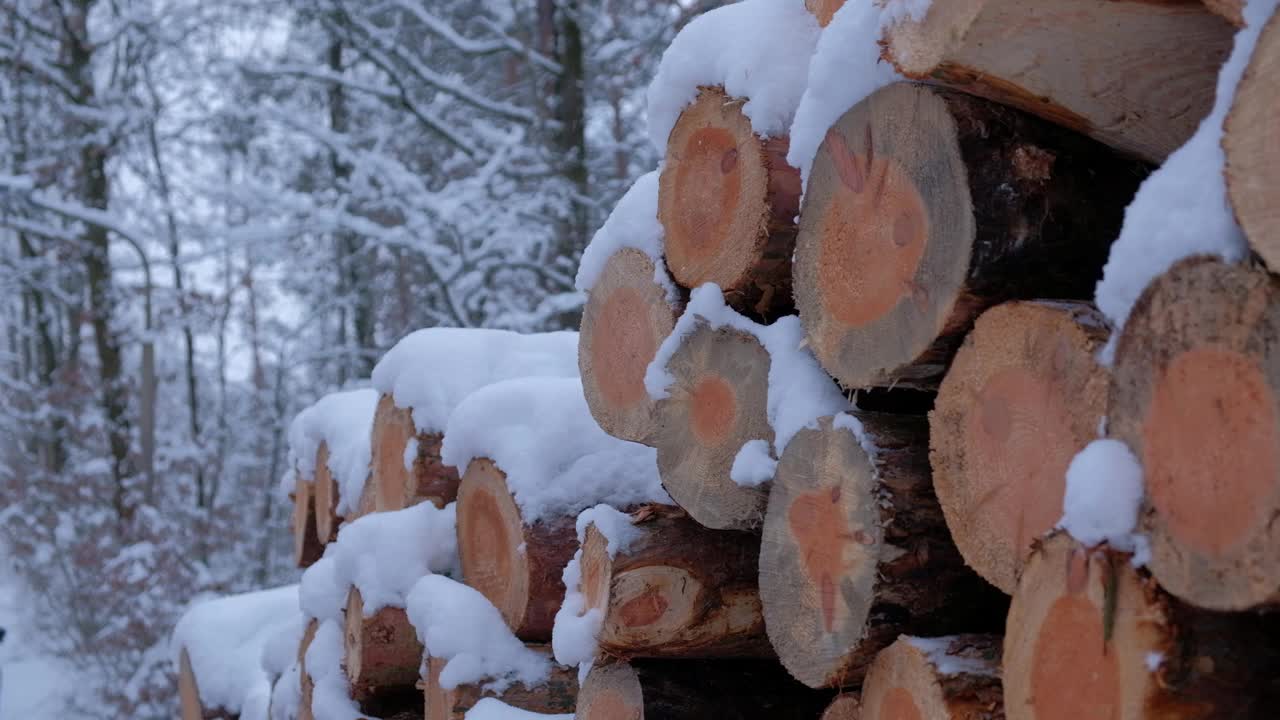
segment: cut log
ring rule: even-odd
[[[644,385],[644,375],[660,344],[671,332],[682,309],[683,301],[669,297],[667,289],[654,280],[654,263],[646,254],[633,248],[623,248],[609,258],[597,282],[590,291],[583,312],[578,360],[587,404],[600,427],[614,437],[639,442],[647,441],[655,428],[654,405]]]
[[[1127,206],[1147,168],[1066,130],[984,100],[923,85],[901,83],[879,90],[847,112],[829,131],[813,162],[794,259],[796,301],[810,346],[824,368],[848,388],[881,385],[934,386],[979,312],[1009,298],[1082,298],[1091,296]]]
[[[986,631],[999,627],[1008,600],[965,566],[950,537],[930,481],[923,418],[860,414],[858,421],[847,415],[819,420],[818,428],[801,430],[788,445],[778,465],[764,526],[760,559],[760,590],[768,635],[782,663],[800,681],[812,687],[840,687],[859,683],[876,654],[902,634],[935,635],[957,631]]]
[[[403,608],[385,606],[366,618],[361,592],[353,586],[349,591],[344,620],[344,664],[351,698],[362,705],[377,695],[412,690],[418,682],[424,651],[416,632]]]
[[[292,526],[294,541],[294,562],[300,569],[308,567],[323,556],[324,547],[317,534],[316,521],[313,505],[313,483],[305,480],[299,475],[296,480],[294,495],[294,507],[292,517]]]
[[[826,27],[830,22],[835,13],[844,5],[845,0],[805,0],[806,7],[816,18],[821,27]]]
[[[462,720],[470,709],[483,698],[495,698],[508,705],[525,711],[541,713],[573,713],[578,694],[577,670],[552,663],[551,674],[547,682],[531,687],[516,682],[499,692],[481,685],[463,685],[447,689],[440,684],[440,675],[447,661],[439,658],[426,658],[426,674],[421,684],[424,697],[424,720]],[[553,653],[548,646],[528,646],[550,659]]]
[[[611,559],[606,536],[592,523],[586,528],[580,562],[585,610],[600,612],[603,618],[598,644],[601,656],[621,658],[650,657],[771,657],[773,653],[765,633],[757,587],[759,538],[749,533],[710,530],[697,523],[678,507],[647,505],[632,515],[634,535]]]
[[[862,691],[863,712],[867,718],[903,720],[1004,720],[1000,673],[1001,637],[993,635],[961,635],[927,639],[901,637],[878,655],[867,675]]]
[[[1128,720],[1142,718],[1274,718],[1280,691],[1274,672],[1280,659],[1277,625],[1263,614],[1198,611],[1163,592],[1149,576],[1133,568],[1128,555],[1082,547],[1064,533],[1057,533],[1043,542],[1029,560],[1017,588],[1008,617],[1003,652],[1003,682],[1006,712],[1011,720],[1063,720],[1081,718]]]
[[[1016,586],[1017,576],[1034,540],[1053,528],[1062,516],[1066,469],[1077,452],[1095,438],[1106,411],[1108,376],[1094,357],[1109,335],[1107,320],[1086,302],[1008,302],[984,313],[966,338],[942,384],[930,420],[931,462],[934,484],[952,536],[967,563],[988,581],[1010,595]]]
[[[1280,149],[1275,142],[1273,128],[1280,88],[1280,22],[1274,14],[1263,28],[1238,86],[1225,124],[1222,144],[1226,157],[1226,181],[1228,194],[1236,217],[1251,246],[1273,271],[1280,271],[1280,195],[1276,188],[1280,178]]]
[[[1151,541],[1151,569],[1164,588],[1190,603],[1217,610],[1242,609],[1280,602],[1280,526],[1273,521],[1280,513],[1280,281],[1263,271],[1197,257],[1177,264],[1148,287],[1135,305],[1118,344],[1111,391],[1110,433],[1127,443],[1144,468],[1148,507],[1142,524]]]
[[[1017,0],[954,0],[932,5],[922,21],[904,20],[886,29],[883,55],[906,77],[938,83],[1033,113],[1152,163],[1159,163],[1192,135],[1213,104],[1218,71],[1232,48],[1233,26],[1197,3],[1138,0],[1056,0],[1052,3]]]
[[[219,708],[205,709],[200,698],[197,679],[192,668],[189,656],[185,647],[180,650],[178,683],[182,720],[236,720],[239,716]]]
[[[859,720],[862,716],[861,711],[860,696],[855,693],[841,693],[827,707],[819,720]]]
[[[523,521],[519,508],[507,487],[504,473],[490,460],[481,457],[470,463],[463,477],[458,496],[457,515],[458,549],[462,572],[468,583],[494,604],[516,636],[527,642],[550,642],[555,615],[564,597],[563,569],[577,549],[575,519],[571,516],[548,518],[529,524]]]
[[[370,482],[374,489],[374,509],[379,512],[400,510],[420,502],[428,501],[441,508],[456,499],[459,478],[455,469],[442,463],[440,457],[442,437],[439,433],[419,433],[414,423],[411,409],[398,407],[391,395],[383,394],[379,400],[374,418],[371,442],[372,450],[371,477]]]
[[[326,442],[322,441],[318,446],[313,486],[313,498],[317,537],[323,546],[335,540],[341,520],[336,511],[339,489],[328,465],[329,454]]]
[[[799,171],[785,163],[790,141],[785,136],[763,139],[754,133],[749,119],[740,110],[745,100],[728,97],[721,88],[701,88],[696,100],[680,116],[670,134],[659,182],[659,218],[664,229],[665,256],[669,271],[681,286],[692,289],[706,283],[717,283],[724,292],[726,302],[743,314],[767,318],[788,312],[791,306],[791,257],[794,246],[801,187]]]
[[[298,712],[298,720],[315,720],[312,711],[312,704],[314,685],[306,666],[306,657],[307,651],[317,632],[319,625],[319,621],[313,618],[309,621],[304,630],[299,646],[298,655],[300,690],[301,697]]]
[[[694,660],[656,661],[635,660],[593,667],[581,686],[575,718],[579,720],[740,720],[811,720],[819,716],[832,697],[829,692],[815,692],[796,683],[773,661],[749,660],[698,661]]]
[[[655,403],[658,427],[652,436],[662,483],[672,498],[698,522],[713,529],[750,529],[760,526],[767,497],[767,487],[741,487],[730,478],[731,467],[743,443],[760,438],[772,443],[773,432],[766,415],[767,387],[770,356],[756,338],[749,334],[726,328],[713,328],[700,320],[672,356],[666,368],[674,378],[668,397]]]

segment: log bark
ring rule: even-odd
[[[926,639],[902,637],[880,652],[867,675],[862,691],[863,714],[869,718],[952,720],[1004,720],[1000,673],[1001,637],[993,635],[960,635]]]
[[[588,406],[600,427],[614,437],[637,442],[646,442],[655,429],[654,403],[644,387],[644,375],[660,344],[670,334],[683,307],[683,299],[673,295],[654,279],[655,265],[645,253],[633,248],[623,248],[609,258],[599,279],[588,293],[579,336],[579,367]]]
[[[1228,194],[1236,217],[1252,248],[1274,272],[1280,269],[1280,205],[1276,188],[1280,178],[1280,150],[1274,140],[1275,99],[1280,91],[1280,21],[1273,15],[1263,27],[1238,86],[1225,124],[1222,144],[1226,157],[1225,173]]]
[[[724,291],[726,302],[743,314],[768,319],[791,312],[791,257],[796,235],[795,217],[799,211],[801,186],[799,172],[785,162],[790,142],[787,137],[760,138],[740,109],[745,100],[727,96],[721,88],[703,87],[694,103],[681,114],[670,134],[659,182],[659,218],[663,226],[666,263],[678,284],[689,289],[714,282]]]
[[[525,711],[541,713],[573,713],[578,695],[577,670],[553,663],[550,676],[544,683],[530,687],[517,682],[499,692],[476,685],[460,685],[454,688],[444,688],[440,682],[440,675],[447,661],[437,658],[426,658],[426,674],[421,684],[423,691],[425,720],[463,720],[467,712],[483,698],[495,698],[508,705]],[[548,646],[529,646],[551,660],[552,652]]]
[[[713,529],[750,529],[760,526],[767,498],[767,487],[741,487],[729,477],[733,462],[743,443],[760,438],[771,443],[774,435],[766,414],[769,355],[753,335],[726,328],[713,328],[701,320],[683,340],[666,367],[674,378],[668,397],[656,403],[655,412],[659,423],[651,443],[657,450],[657,460],[662,483],[672,498],[698,522]]]
[[[366,617],[361,592],[353,586],[348,593],[348,600],[344,618],[344,666],[351,698],[363,706],[376,696],[412,691],[419,679],[423,655],[423,646],[403,607],[385,607]]]
[[[292,526],[294,541],[294,561],[299,568],[306,568],[322,557],[324,548],[319,539],[316,528],[316,519],[313,506],[313,483],[305,480],[299,475],[296,480],[294,494],[294,508],[292,516]]]
[[[312,711],[312,705],[314,685],[306,665],[306,657],[307,651],[317,632],[319,625],[319,621],[313,618],[308,623],[304,630],[299,646],[298,655],[300,690],[301,695],[298,713],[298,720],[314,720],[314,715]]]
[[[847,692],[839,695],[828,705],[819,720],[858,720],[862,717],[861,710],[860,696],[853,692]]]
[[[458,495],[457,518],[458,549],[462,572],[468,583],[496,606],[516,636],[527,642],[550,642],[555,615],[564,597],[563,569],[576,550],[575,518],[571,516],[546,518],[532,523],[524,523],[518,506],[506,485],[505,474],[490,460],[481,458],[472,461],[464,474]]]
[[[648,505],[632,514],[632,534],[623,548],[615,547],[611,558],[608,539],[594,523],[587,526],[580,553],[581,586],[586,611],[597,610],[604,619],[597,639],[600,656],[620,658],[687,657],[773,657],[765,632],[757,585],[759,538],[749,533],[710,530],[693,521],[684,511],[670,506]]]
[[[829,131],[815,158],[801,217],[794,266],[796,300],[809,344],[822,366],[848,388],[891,385],[933,388],[957,347],[980,311],[1011,298],[1082,298],[1091,296],[1127,206],[1147,168],[1075,134],[984,100],[928,86],[902,83],[879,90],[847,112]]]
[[[313,499],[317,536],[322,546],[335,540],[342,518],[338,516],[336,511],[339,489],[328,465],[328,444],[322,441],[318,446],[313,485]]]
[[[1133,568],[1128,555],[1081,546],[1063,532],[1043,540],[1027,564],[1010,607],[1003,650],[1003,681],[1006,712],[1010,720],[1084,718],[1139,719],[1274,718],[1280,689],[1274,672],[1280,657],[1277,627],[1267,616],[1251,613],[1219,613],[1194,609],[1162,591],[1147,574]]]
[[[1010,595],[1033,541],[1054,527],[1062,516],[1066,469],[1078,451],[1095,438],[1106,413],[1108,374],[1095,358],[1110,333],[1105,318],[1089,303],[1036,301],[1006,303],[984,312],[965,340],[941,386],[930,420],[930,456],[934,485],[952,536],[968,565],[1002,591]]]
[[[239,716],[219,708],[205,709],[199,695],[198,681],[191,665],[189,656],[186,649],[182,648],[180,652],[179,665],[178,685],[182,720],[236,720]]]
[[[374,510],[379,512],[400,510],[426,500],[441,508],[455,500],[460,479],[455,469],[442,463],[440,453],[443,437],[438,433],[419,433],[414,423],[411,408],[397,407],[392,395],[382,394],[375,413],[371,442],[372,449],[371,476],[370,482],[374,489]]]
[[[1213,105],[1218,72],[1231,49],[1234,27],[1198,3],[1137,0],[1060,0],[1032,3],[1015,0],[955,0],[932,5],[921,21],[902,20],[884,31],[884,56],[906,77],[948,86],[1032,113],[1151,163],[1160,163],[1194,133]]]
[[[1151,537],[1151,570],[1166,590],[1195,605],[1220,610],[1237,610],[1280,602],[1280,527],[1274,521],[1280,510],[1280,280],[1260,269],[1231,265],[1202,257],[1181,261],[1150,285],[1137,301],[1119,340],[1111,388],[1110,431],[1132,449],[1144,468],[1147,500],[1141,527]]]
[[[758,720],[811,720],[819,715],[831,699],[831,693],[805,688],[788,676],[776,662],[760,660],[676,661],[637,660],[594,666],[581,686],[575,718],[579,720]]]
[[[966,567],[951,539],[930,481],[923,419],[859,413],[856,420],[847,415],[821,419],[816,429],[801,430],[786,447],[777,469],[764,526],[760,559],[760,590],[768,635],[779,658],[795,678],[812,687],[838,687],[858,684],[877,653],[902,634],[933,635],[961,631],[988,631],[999,627],[1008,600]]]

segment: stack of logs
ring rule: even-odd
[[[866,97],[831,127],[815,158],[802,204],[799,172],[786,163],[788,139],[757,137],[735,98],[705,87],[672,130],[658,189],[666,267],[683,293],[714,281],[731,307],[760,323],[797,313],[819,365],[863,408],[802,431],[786,446],[770,484],[743,488],[729,479],[736,452],[749,440],[774,440],[766,412],[770,356],[753,335],[697,324],[667,364],[676,381],[666,399],[653,401],[643,385],[644,370],[684,309],[655,279],[653,258],[626,247],[610,258],[583,312],[579,360],[588,404],[607,433],[656,447],[662,482],[678,505],[629,508],[637,538],[615,554],[598,528],[585,530],[579,592],[603,617],[597,662],[580,686],[566,668],[544,689],[512,688],[501,698],[517,707],[599,720],[710,718],[1272,718],[1280,698],[1280,623],[1260,611],[1280,601],[1280,541],[1273,533],[1280,497],[1280,282],[1256,259],[1233,265],[1202,257],[1180,262],[1146,288],[1118,339],[1089,302],[1127,207],[1144,176],[1191,136],[1212,105],[1217,76],[1241,19],[1239,2],[938,0],[923,20],[894,24],[883,38],[883,58],[909,79]],[[419,436],[413,471],[402,460],[414,424],[384,396],[374,426],[372,474],[359,513],[456,500],[463,579],[490,599],[525,643],[546,644],[565,592],[561,571],[579,548],[572,516],[524,524],[498,467],[478,459],[459,476],[439,462],[440,436]],[[1280,165],[1267,131],[1280,73],[1280,19],[1266,26],[1227,123],[1228,181],[1235,212],[1261,259],[1280,269],[1280,226],[1273,211]],[[1139,520],[1151,548],[1145,568],[1108,546],[1085,547],[1058,531],[1066,471],[1074,455],[1100,434],[1125,441],[1143,465],[1148,495]],[[374,713],[386,698],[422,687],[427,718],[457,718],[482,695],[477,688],[442,689],[437,661],[426,659],[401,609],[364,619],[355,593],[347,614],[346,669],[353,697]],[[295,526],[299,564],[314,560],[339,524],[321,447],[315,482],[297,484]],[[825,24],[840,3],[818,0],[810,8]],[[1111,368],[1097,361],[1107,342],[1115,343]]]

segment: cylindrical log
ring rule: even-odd
[[[884,56],[906,77],[945,85],[1033,113],[1152,163],[1159,163],[1192,135],[1213,104],[1218,71],[1232,46],[1233,26],[1195,2],[1167,3],[1138,0],[1056,0],[1050,4],[1014,0],[955,0],[933,4],[920,21],[905,18],[885,29]]]
[[[578,700],[577,670],[552,663],[551,675],[544,683],[529,687],[521,683],[515,683],[498,692],[479,684],[458,686],[447,690],[440,683],[440,675],[447,663],[444,659],[429,657],[426,661],[426,674],[421,685],[424,697],[424,720],[462,720],[470,709],[483,698],[495,698],[508,705],[525,711],[543,713],[572,713]],[[528,646],[551,659],[551,649],[545,646]]]
[[[683,510],[668,506],[647,506],[633,514],[630,540],[610,558],[607,538],[594,523],[587,526],[581,549],[581,587],[586,610],[600,610],[604,620],[597,640],[600,656],[623,658],[648,657],[771,657],[773,653],[765,633],[757,586],[759,537],[743,532],[710,530],[693,521]]]
[[[300,641],[298,655],[300,691],[301,697],[298,712],[298,720],[314,720],[314,715],[312,711],[312,706],[314,683],[306,666],[306,657],[307,651],[315,637],[319,626],[319,621],[313,618],[307,623]]]
[[[589,292],[583,312],[579,341],[579,365],[585,398],[593,416],[604,431],[618,438],[639,442],[646,442],[655,428],[654,404],[644,385],[644,375],[660,344],[671,332],[682,309],[682,301],[670,297],[666,289],[654,279],[654,263],[645,253],[633,248],[622,248],[608,259],[599,279]]]
[[[364,613],[364,604],[360,591],[353,586],[348,592],[348,601],[344,618],[344,667],[348,681],[350,697],[358,703],[365,703],[375,695],[412,689],[418,683],[423,655],[423,646],[403,607],[383,607],[367,618]]]
[[[741,487],[729,476],[736,456],[744,443],[761,438],[771,443],[774,435],[766,411],[770,357],[758,340],[750,334],[727,328],[714,328],[700,320],[673,354],[666,368],[674,378],[668,397],[657,402],[655,408],[659,426],[652,436],[662,483],[672,498],[698,522],[713,529],[750,529],[760,526],[767,498],[767,487]]]
[[[1149,576],[1133,568],[1128,555],[1084,548],[1064,533],[1057,533],[1043,541],[1027,563],[1010,607],[1003,650],[1003,682],[1006,712],[1010,720],[1063,720],[1081,718],[1137,719],[1142,718],[1219,718],[1237,720],[1275,718],[1280,689],[1275,672],[1280,656],[1280,634],[1271,618],[1254,613],[1221,613],[1192,609],[1161,590]]]
[[[418,433],[410,409],[397,407],[392,396],[384,393],[379,400],[374,418],[371,441],[372,455],[370,482],[374,489],[374,509],[379,512],[399,510],[424,501],[432,502],[436,507],[443,507],[456,499],[459,478],[456,469],[442,463],[440,457],[442,437],[439,433]]]
[[[772,660],[727,660],[709,661],[687,660],[632,660],[593,667],[581,687],[575,716],[577,720],[721,720],[812,720],[820,715],[831,698],[831,693],[811,690],[795,682]]]
[[[186,647],[180,650],[178,680],[181,715],[182,720],[235,720],[238,716],[221,708],[205,709],[199,695],[198,680],[194,673]]]
[[[1225,124],[1222,144],[1226,157],[1225,171],[1227,191],[1237,219],[1251,246],[1273,271],[1280,271],[1280,190],[1280,149],[1275,141],[1273,128],[1280,88],[1280,22],[1274,14],[1263,28],[1238,86]]]
[[[1138,300],[1119,340],[1111,388],[1110,433],[1127,443],[1144,467],[1147,501],[1142,526],[1151,539],[1151,569],[1164,588],[1194,605],[1220,610],[1241,609],[1280,602],[1280,525],[1273,521],[1280,513],[1280,280],[1259,269],[1230,265],[1206,258],[1181,261],[1150,285]]]
[[[1109,335],[1106,319],[1088,303],[1035,301],[1006,303],[984,312],[965,340],[941,386],[930,420],[931,462],[934,486],[953,538],[967,563],[992,584],[1010,595],[1033,540],[1051,530],[1062,516],[1066,469],[1077,452],[1095,438],[1106,411],[1108,376],[1094,357]]]
[[[809,344],[822,366],[848,388],[887,385],[932,387],[939,380],[956,348],[980,311],[1007,299],[1090,297],[1130,200],[1146,168],[1078,135],[988,101],[923,85],[901,83],[882,89],[852,108],[830,129],[815,158],[801,215],[794,267],[796,301]]]
[[[533,523],[525,523],[515,499],[507,488],[505,475],[490,459],[478,458],[470,463],[462,479],[458,495],[457,516],[458,551],[463,576],[469,585],[486,597],[500,612],[516,636],[527,642],[550,642],[556,612],[565,596],[561,572],[576,550],[575,518],[570,516],[541,519]]]
[[[860,697],[857,693],[847,692],[836,696],[827,707],[819,720],[858,720],[862,717]]]
[[[949,534],[930,481],[923,418],[862,414],[821,419],[816,429],[801,430],[788,445],[778,465],[764,526],[760,559],[760,590],[768,635],[782,663],[799,680],[812,687],[837,687],[857,684],[878,652],[902,634],[935,635],[958,631],[987,631],[998,627],[1008,600],[966,567]]]
[[[867,675],[862,690],[862,711],[867,718],[903,720],[1004,720],[1000,673],[1001,637],[993,635],[959,635],[936,638],[920,638],[902,637],[879,653]]]
[[[682,112],[670,134],[659,182],[659,218],[663,226],[666,264],[676,281],[685,288],[695,288],[705,283],[716,283],[724,291],[726,302],[743,314],[767,318],[788,312],[791,306],[791,256],[794,246],[801,187],[799,172],[785,162],[790,142],[786,136],[762,138],[754,133],[749,119],[740,110],[745,100],[728,97],[721,88],[703,87],[694,103]]]
[[[313,502],[313,483],[305,480],[299,475],[296,480],[294,492],[294,507],[292,517],[292,526],[294,542],[294,562],[300,569],[308,567],[323,556],[324,547],[318,538]]]
[[[326,442],[322,441],[318,446],[313,485],[313,501],[317,536],[322,546],[335,540],[342,518],[338,516],[336,511],[339,489],[328,465],[329,452]]]

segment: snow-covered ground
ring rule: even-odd
[[[30,602],[30,598],[13,578],[7,559],[0,553],[0,625],[6,632],[4,640],[0,644],[0,720],[56,720],[67,717],[62,707],[71,684],[72,673],[55,661],[40,655],[26,631],[28,614],[34,610]]]

